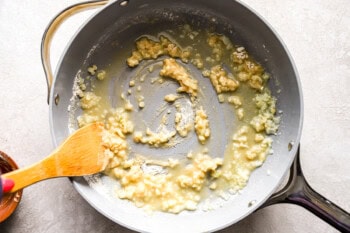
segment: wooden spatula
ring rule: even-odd
[[[54,151],[47,157],[37,163],[25,168],[19,169],[2,175],[2,178],[12,179],[16,185],[9,192],[14,192],[39,181],[55,177],[72,176],[80,176],[93,174],[104,170],[108,161],[103,154],[102,135],[103,124],[99,123],[92,123],[76,131],[71,135]]]

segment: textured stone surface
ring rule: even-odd
[[[303,131],[301,153],[303,170],[310,184],[318,191],[350,212],[350,156],[350,34],[350,2],[346,0],[288,0],[284,1],[272,0],[267,1],[245,0],[246,4],[253,8],[273,26],[283,39],[292,54],[300,74],[304,94],[305,108],[305,119]],[[79,2],[74,0],[58,1],[36,0],[27,1],[13,0],[0,0],[0,132],[0,149],[14,158],[22,168],[48,155],[53,148],[51,141],[48,120],[48,107],[46,103],[46,84],[40,61],[40,43],[45,27],[55,14],[72,3]],[[22,201],[14,215],[0,226],[0,232],[8,233],[103,232],[131,232],[116,224],[101,215],[86,203],[73,188],[68,180],[64,178],[40,183],[25,189]],[[221,232],[228,232],[336,232],[333,228],[300,207],[289,205],[276,205],[254,213],[239,223]],[[53,43],[52,59],[54,66],[71,35],[92,12],[90,11],[70,19],[63,25]]]

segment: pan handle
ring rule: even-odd
[[[287,183],[284,188],[279,191],[271,196],[269,200],[260,207],[262,208],[273,204],[284,203],[289,203],[298,205],[303,207],[308,210],[334,227],[338,230],[342,232],[350,232],[350,214],[318,193],[313,189],[309,185],[306,180],[301,169],[300,160],[300,145],[297,152],[296,158],[290,170],[290,174],[289,179]]]
[[[108,0],[91,0],[93,1],[88,1],[72,5],[63,10],[59,13],[51,20],[46,29],[43,35],[41,45],[41,59],[46,78],[48,91],[47,101],[49,105],[50,93],[51,87],[53,79],[53,75],[51,66],[50,55],[51,42],[54,35],[57,30],[62,23],[67,19],[73,15],[85,10],[97,8],[104,5],[108,3]]]

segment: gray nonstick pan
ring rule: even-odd
[[[44,35],[42,45],[42,59],[47,79],[49,92],[50,122],[53,142],[57,146],[66,138],[74,127],[71,122],[81,112],[77,111],[72,114],[68,110],[72,105],[72,91],[76,74],[94,63],[100,66],[110,64],[117,54],[127,48],[129,52],[136,39],[155,30],[161,30],[175,27],[186,23],[203,28],[213,28],[216,32],[224,34],[236,43],[242,45],[272,76],[268,84],[273,96],[277,97],[277,109],[283,112],[278,134],[273,137],[273,154],[268,157],[263,165],[253,172],[247,185],[240,194],[226,201],[218,208],[208,211],[186,211],[176,214],[157,212],[149,214],[130,203],[108,196],[108,190],[113,181],[103,175],[97,183],[92,179],[81,177],[72,179],[73,186],[94,208],[111,220],[130,229],[143,232],[212,232],[234,224],[258,209],[275,203],[291,203],[303,206],[339,230],[345,232],[350,232],[350,215],[340,208],[314,191],[305,181],[299,162],[299,143],[302,129],[303,115],[303,103],[301,87],[296,68],[284,44],[268,23],[246,6],[238,1],[222,0],[211,1],[199,0],[128,0],[124,1],[93,1],[81,3],[67,8],[52,20]],[[49,50],[51,38],[58,26],[66,17],[84,9],[95,8],[102,8],[84,24],[67,46],[54,75],[52,75],[49,63]],[[224,131],[228,126],[226,121],[220,121],[221,111],[212,112],[216,130]],[[184,143],[176,148],[168,148],[166,154],[182,154],[192,146]],[[122,76],[114,75],[112,87],[116,83],[125,83],[132,71],[125,68]],[[145,91],[145,97],[156,103],[155,90]],[[284,178],[290,170],[290,177],[286,186],[281,190],[276,192]],[[218,142],[212,144],[212,150],[221,151],[225,145]],[[120,94],[114,92],[111,88],[111,100]]]

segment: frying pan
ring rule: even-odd
[[[72,92],[75,76],[92,64],[102,65],[112,62],[118,52],[124,49],[141,35],[148,34],[153,30],[167,29],[184,23],[188,23],[204,28],[214,28],[219,33],[223,33],[236,43],[242,45],[271,75],[269,86],[273,96],[277,96],[277,108],[283,112],[278,134],[273,137],[273,154],[268,157],[264,164],[253,172],[246,187],[242,191],[211,211],[186,211],[176,214],[157,212],[150,214],[128,202],[121,200],[110,195],[109,187],[113,186],[113,181],[106,176],[82,177],[72,179],[72,183],[78,192],[98,211],[115,222],[131,229],[144,232],[209,232],[218,230],[233,224],[262,207],[277,203],[292,203],[301,205],[341,231],[350,231],[350,215],[339,207],[317,193],[308,185],[302,173],[299,160],[299,143],[301,134],[303,117],[303,105],[301,87],[297,72],[289,53],[279,37],[265,21],[245,5],[237,1],[219,0],[214,1],[194,0],[129,0],[125,1],[91,1],[75,5],[64,10],[52,20],[44,35],[42,43],[42,59],[48,85],[48,99],[50,110],[50,122],[53,141],[56,146],[66,138],[74,127],[74,120],[81,112],[72,110]],[[106,5],[86,22],[75,35],[64,52],[54,76],[52,75],[49,59],[49,51],[51,38],[60,23],[67,17],[81,10],[98,7]],[[124,82],[133,72],[126,69],[121,71],[116,70],[111,86]],[[289,170],[290,176],[286,186],[281,190],[276,192]],[[225,130],[227,122],[214,121],[216,128]],[[214,117],[225,117],[218,111],[210,114]],[[188,150],[191,145],[185,145],[175,150]],[[212,147],[219,151],[222,146],[219,142]],[[112,100],[119,94],[112,91],[110,95]],[[146,93],[152,99],[153,89]]]

